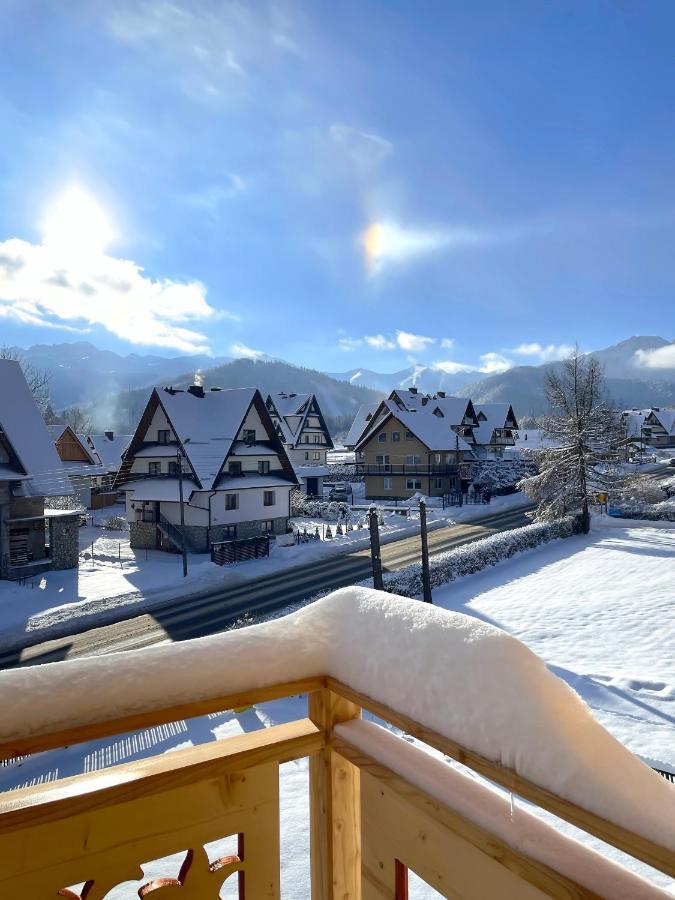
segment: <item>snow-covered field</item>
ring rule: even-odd
[[[675,581],[675,526],[653,527],[604,519],[594,520],[592,534],[555,542],[435,591],[434,603],[491,622],[522,640],[583,697],[606,729],[634,752],[664,768],[675,768],[675,606],[672,601]],[[118,738],[40,755],[0,771],[0,789],[60,777],[264,727],[304,716],[305,698],[292,699],[256,706],[237,715],[229,713],[148,731],[128,738]],[[282,872],[282,897],[304,900],[308,897],[308,788],[306,760],[284,765],[281,770]],[[110,900],[131,900],[139,886],[128,883],[109,894]],[[437,895],[416,879],[410,898],[429,900]],[[169,872],[152,866],[146,870],[146,879]],[[675,892],[672,880],[656,875],[656,882]]]
[[[129,607],[129,615],[135,615],[184,595],[237,584],[337,554],[368,547],[369,537],[366,527],[335,537],[336,523],[311,518],[291,520],[297,529],[306,527],[310,535],[318,525],[322,538],[329,524],[334,536],[331,540],[313,541],[290,547],[272,546],[269,559],[246,562],[224,568],[211,563],[207,554],[188,554],[188,578],[182,578],[182,559],[180,555],[151,550],[131,550],[128,531],[106,531],[97,525],[119,509],[95,513],[94,524],[80,528],[80,552],[92,558],[81,558],[79,569],[45,573],[23,584],[0,580],[0,649],[8,648],[25,638],[25,633],[46,630],[44,636],[55,636],[56,630],[68,623],[86,617],[85,627],[94,627],[119,614],[120,607]],[[528,502],[521,494],[495,498],[489,505],[429,509],[428,520],[431,528],[467,521]],[[413,510],[409,519],[395,513],[385,513],[380,539],[385,543],[419,533],[419,511]],[[354,515],[352,522],[365,521],[365,511]]]

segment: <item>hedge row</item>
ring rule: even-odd
[[[578,517],[568,517],[559,521],[548,523],[536,523],[496,534],[433,557],[430,561],[430,575],[432,587],[437,587],[460,577],[480,571],[518,553],[560,538],[569,537],[581,531]],[[397,572],[384,574],[384,588],[389,592],[411,597],[421,594],[423,590],[420,564],[412,564]]]
[[[653,504],[627,502],[615,504],[621,509],[622,517],[631,519],[655,521],[675,521],[675,501],[672,499]]]

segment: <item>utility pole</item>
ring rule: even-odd
[[[180,516],[182,553],[183,577],[187,577],[188,572],[186,544],[184,526],[185,526],[184,509],[183,479],[182,464],[182,452],[180,446],[177,450],[177,462],[178,468],[179,490]]]
[[[420,512],[421,539],[422,557],[422,573],[423,595],[424,602],[433,603],[432,598],[430,578],[429,561],[427,533],[426,505],[424,500],[420,500],[419,508]]]
[[[378,590],[383,590],[383,583],[380,548],[378,520],[377,509],[372,505],[369,512],[369,522],[370,540],[371,558],[373,577],[373,587]]]
[[[459,506],[461,507],[463,504],[463,494],[461,480],[460,476],[459,459],[459,437],[458,432],[455,432],[456,436],[456,453],[455,457],[456,475],[456,480],[455,482],[457,486],[459,498]]]

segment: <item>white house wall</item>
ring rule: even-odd
[[[142,439],[147,442],[158,442],[158,430],[171,430],[170,440],[174,440],[175,436],[170,426],[167,418],[162,408],[158,406],[154,414],[147,430]]]

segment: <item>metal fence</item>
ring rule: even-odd
[[[227,565],[237,562],[269,557],[270,540],[268,535],[246,539],[215,542],[211,543],[211,560],[218,565]]]

